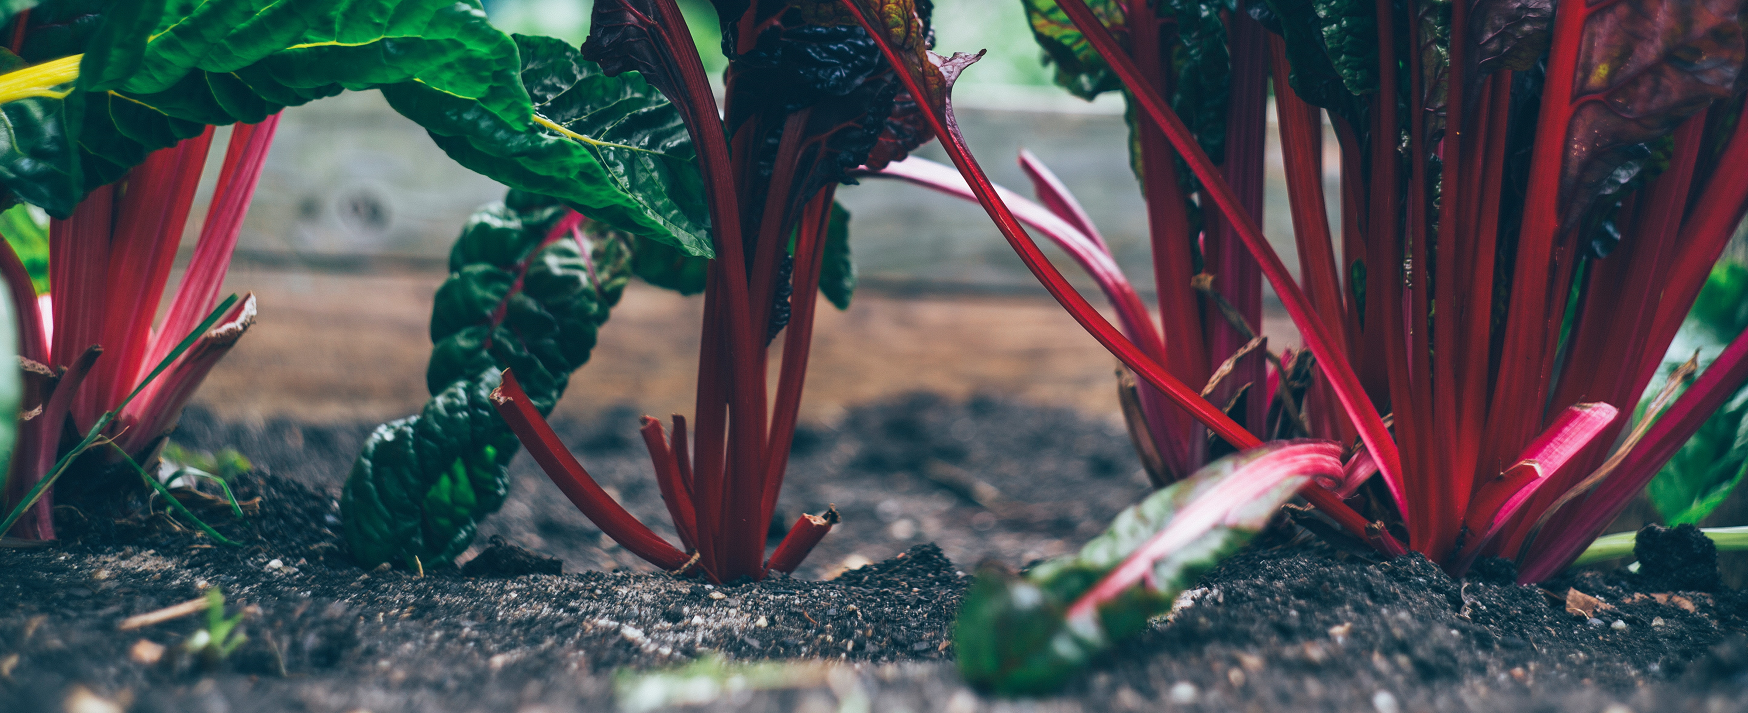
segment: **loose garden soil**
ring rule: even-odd
[[[845,518],[797,576],[718,588],[653,571],[602,537],[524,457],[512,470],[511,498],[458,568],[365,571],[350,561],[339,536],[336,494],[369,425],[226,424],[197,409],[187,413],[175,440],[193,449],[237,448],[258,466],[236,482],[241,500],[261,499],[246,522],[206,509],[221,531],[245,543],[234,549],[178,528],[162,513],[98,523],[63,508],[61,540],[44,548],[0,548],[0,711],[336,711],[639,711],[671,706],[744,711],[1216,710],[1445,711],[1748,711],[1748,595],[1716,585],[1710,559],[1672,554],[1637,573],[1582,571],[1536,588],[1512,585],[1508,566],[1494,560],[1458,581],[1417,555],[1386,562],[1285,525],[1208,575],[1177,614],[1119,649],[1056,697],[1027,701],[986,698],[966,688],[951,665],[951,621],[971,570],[986,557],[1016,566],[1073,550],[1147,489],[1121,428],[1058,411],[983,397],[957,403],[924,395],[853,409],[837,426],[802,429],[784,495],[782,523],[833,504]],[[597,419],[556,424],[591,472],[635,514],[669,533],[630,411],[610,408]],[[208,587],[220,586],[249,639],[225,660],[210,666],[178,652],[206,620],[199,614],[123,630],[123,620],[195,598]]]

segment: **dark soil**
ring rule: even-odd
[[[1669,553],[1637,574],[1580,572],[1537,588],[1515,586],[1506,563],[1486,562],[1467,580],[1453,580],[1418,555],[1381,563],[1283,529],[1209,574],[1175,617],[1121,647],[1058,697],[1032,703],[983,698],[965,688],[951,666],[950,625],[971,564],[991,555],[1014,565],[1074,549],[1147,488],[1120,429],[1060,412],[985,398],[958,404],[921,396],[854,410],[838,427],[802,430],[784,496],[785,521],[833,503],[845,517],[798,576],[720,589],[654,572],[600,536],[525,459],[517,461],[511,499],[458,569],[365,572],[349,561],[338,537],[336,491],[369,425],[227,424],[190,411],[175,439],[194,449],[238,448],[259,466],[237,482],[240,498],[261,497],[259,512],[242,524],[211,514],[244,548],[216,546],[158,514],[122,523],[90,521],[63,510],[63,540],[45,548],[0,550],[0,711],[546,711],[649,710],[655,703],[689,702],[708,710],[891,711],[1065,710],[1598,711],[1748,711],[1748,596],[1716,585],[1716,568],[1677,530],[1647,543]],[[638,446],[632,412],[615,409],[596,422],[557,424],[588,467],[634,513],[666,531],[664,511]],[[216,584],[250,638],[216,666],[180,650],[206,622],[200,614],[120,632],[121,620],[194,598]],[[1587,615],[1568,613],[1568,589],[1600,599]],[[777,668],[726,669],[716,661],[789,661]],[[878,561],[820,582],[843,565]]]

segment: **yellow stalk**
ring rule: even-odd
[[[82,54],[55,59],[23,68],[4,74],[0,74],[0,104],[32,97],[42,97],[61,98],[67,95],[68,91],[54,91],[54,87],[71,83],[78,78]]]

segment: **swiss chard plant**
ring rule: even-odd
[[[542,421],[538,376],[512,364],[492,398],[538,463],[591,520],[628,550],[663,568],[723,582],[794,570],[836,521],[836,514],[802,515],[767,559],[766,538],[787,466],[803,386],[817,296],[845,306],[854,284],[847,253],[847,214],[832,202],[837,187],[859,166],[883,167],[934,136],[922,120],[924,106],[937,107],[944,78],[927,59],[929,3],[900,0],[866,4],[884,18],[877,31],[908,69],[895,71],[852,7],[825,0],[795,2],[718,0],[726,66],[724,103],[719,108],[684,20],[673,0],[603,0],[595,4],[591,34],[581,55],[615,78],[634,71],[671,101],[697,159],[699,207],[708,219],[709,254],[695,418],[674,417],[671,430],[647,416],[642,430],[680,546],[662,539],[608,497]],[[554,136],[588,145],[593,138],[555,119]],[[906,71],[931,77],[921,87],[901,84]],[[775,389],[767,381],[767,364],[780,351]],[[677,203],[688,196],[678,189],[666,195]]]
[[[281,109],[352,90],[379,89],[396,109],[429,129],[437,144],[463,164],[509,185],[552,197],[606,225],[631,231],[668,250],[679,268],[688,254],[709,254],[705,216],[693,194],[701,184],[679,125],[635,79],[608,79],[598,72],[565,75],[563,44],[541,38],[513,38],[491,27],[475,0],[377,0],[280,3],[267,0],[54,0],[7,3],[0,26],[0,207],[26,202],[49,215],[47,309],[35,310],[41,289],[29,280],[30,253],[0,255],[0,264],[18,312],[29,389],[21,439],[7,479],[4,504],[13,511],[31,500],[16,535],[52,538],[52,491],[39,485],[68,448],[100,420],[114,446],[82,458],[68,484],[105,494],[116,477],[130,477],[119,461],[148,458],[204,375],[253,318],[254,300],[245,299],[159,382],[146,386],[141,377],[212,307]],[[153,324],[214,129],[236,124],[214,202],[191,262],[163,321]],[[590,113],[563,96],[575,84],[597,100],[619,91],[618,112]],[[136,389],[141,393],[109,422],[102,417]],[[8,245],[33,245],[9,235]]]
[[[1157,324],[1118,270],[1087,216],[1047,170],[1025,158],[1041,200],[1021,203],[991,184],[955,130],[950,104],[923,108],[962,177],[908,160],[888,173],[979,200],[1034,274],[1089,332],[1123,361],[1139,380],[1131,422],[1162,483],[1181,477],[1214,453],[1287,437],[1326,439],[1349,447],[1343,479],[1308,484],[1300,494],[1338,525],[1387,554],[1418,550],[1458,575],[1483,554],[1515,559],[1522,582],[1541,581],[1565,568],[1748,377],[1748,338],[1736,337],[1679,397],[1660,389],[1640,427],[1620,439],[1638,400],[1748,204],[1748,130],[1740,120],[1745,49],[1740,1],[1576,0],[1359,2],[1028,0],[1036,32],[1070,89],[1086,95],[1121,88],[1130,105],[1132,157],[1146,197],[1160,314]],[[1274,96],[1300,266],[1296,280],[1260,233],[1262,144],[1268,88]],[[1033,225],[1087,265],[1113,303],[1121,329],[1094,310],[1044,257],[1021,224]],[[1255,333],[1265,280],[1278,296],[1306,345],[1271,371]],[[1333,228],[1324,206],[1322,116],[1334,126],[1340,155],[1339,223]],[[905,72],[913,88],[928,79]]]

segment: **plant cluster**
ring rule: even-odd
[[[726,57],[725,103],[719,108],[684,20],[673,0],[617,0],[595,4],[592,34],[580,51],[610,76],[635,71],[669,98],[696,151],[702,206],[711,226],[696,409],[692,422],[676,415],[669,434],[658,419],[644,418],[643,433],[682,551],[656,535],[607,496],[553,435],[526,394],[527,375],[512,367],[492,398],[540,465],[592,521],[627,549],[670,571],[693,572],[719,582],[792,571],[836,521],[836,514],[802,515],[767,559],[766,534],[773,519],[797,421],[817,298],[822,293],[841,308],[847,305],[854,282],[847,251],[847,212],[833,204],[835,189],[858,166],[885,166],[933,136],[920,122],[920,108],[938,95],[905,87],[853,13],[832,2],[716,1]],[[898,55],[915,68],[927,68],[929,4],[881,3]],[[765,376],[777,336],[783,337],[775,393]]]
[[[19,524],[12,534],[35,539],[53,538],[51,482],[65,469],[57,466],[96,425],[113,448],[78,459],[67,485],[103,500],[127,499],[143,491],[120,460],[148,461],[205,374],[254,319],[254,299],[246,296],[155,384],[141,378],[213,307],[281,110],[350,90],[379,89],[396,109],[428,128],[439,145],[463,164],[514,187],[534,189],[606,223],[694,253],[704,249],[703,218],[682,212],[680,202],[638,186],[687,184],[671,172],[687,169],[686,146],[667,146],[660,113],[637,110],[637,81],[562,74],[565,46],[544,38],[513,38],[491,27],[477,3],[440,0],[290,3],[236,0],[197,3],[160,0],[52,0],[9,4],[0,19],[0,124],[0,205],[33,204],[49,215],[46,286],[29,272],[43,258],[22,221],[14,219],[0,266],[15,307],[27,377],[18,446],[6,479],[3,504]],[[216,193],[191,261],[163,320],[154,324],[215,126],[234,125]],[[565,100],[555,96],[581,81],[592,100],[611,101],[603,92],[621,89],[626,109],[607,118],[602,139],[571,140],[549,116],[585,124],[599,117],[565,114]],[[545,68],[563,85],[534,99],[520,79]],[[645,103],[663,103],[644,86]]]
[[[1032,0],[1033,26],[1065,85],[1084,96],[1120,87],[1131,108],[1133,159],[1147,199],[1161,322],[1157,325],[1118,270],[1086,215],[1045,168],[1022,157],[1041,200],[1017,203],[989,182],[954,128],[951,107],[926,112],[963,179],[924,165],[889,168],[893,176],[977,199],[1052,295],[1141,379],[1130,426],[1159,481],[1171,481],[1212,454],[1286,437],[1312,437],[1348,448],[1342,475],[1308,484],[1300,494],[1352,535],[1393,556],[1412,548],[1460,575],[1480,555],[1516,559],[1521,581],[1538,582],[1566,567],[1748,377],[1748,340],[1737,336],[1687,390],[1661,389],[1629,434],[1623,412],[1640,399],[1717,258],[1748,208],[1748,137],[1740,122],[1744,41],[1739,2],[1565,2],[1252,3]],[[1265,96],[1273,87],[1302,278],[1295,281],[1259,230]],[[1119,314],[1120,330],[1091,308],[1040,253],[1021,223],[1035,225],[1089,269]],[[1266,278],[1306,342],[1269,373],[1254,332]],[[1322,115],[1334,125],[1341,155],[1340,229],[1329,226],[1322,177]],[[1045,607],[1058,617],[1081,609],[1095,588]]]

